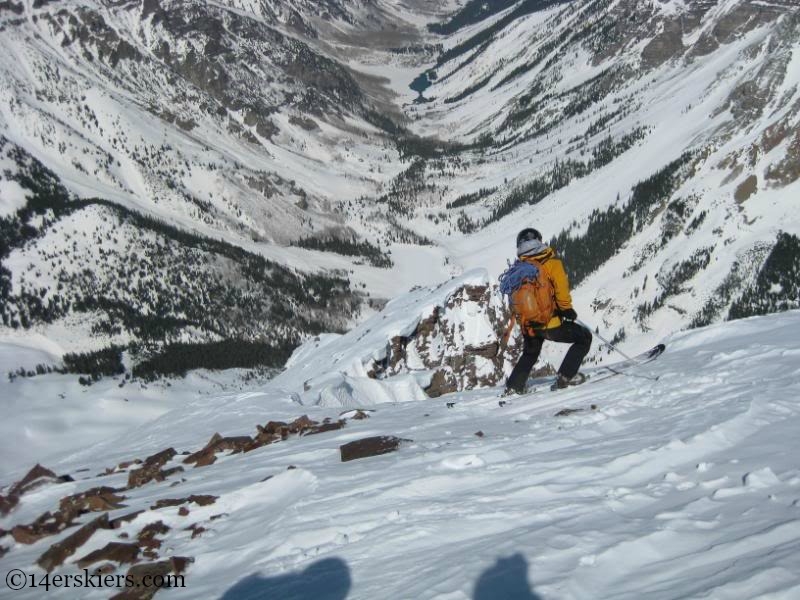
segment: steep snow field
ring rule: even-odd
[[[476,390],[431,400],[392,392],[395,401],[372,405],[369,420],[348,420],[343,430],[291,438],[246,453],[219,457],[213,464],[123,492],[125,508],[110,512],[112,518],[153,506],[156,500],[204,493],[219,496],[215,503],[179,516],[177,506],[146,511],[120,529],[99,531],[55,574],[78,572],[73,560],[160,519],[170,527],[159,554],[195,557],[186,574],[186,587],[158,592],[165,598],[486,599],[493,598],[796,598],[800,592],[800,473],[797,461],[800,419],[799,310],[675,334],[664,340],[668,350],[657,360],[630,373],[565,391],[517,397],[501,408],[497,389]],[[445,287],[400,298],[349,335],[362,335],[362,346],[344,351],[341,337],[329,336],[299,349],[285,374],[264,386],[221,396],[194,378],[129,398],[148,405],[128,427],[118,427],[119,412],[107,408],[109,389],[90,387],[82,403],[50,404],[53,420],[82,407],[85,417],[114,424],[105,440],[87,435],[85,446],[62,435],[51,437],[45,467],[75,476],[76,482],[41,487],[22,496],[20,505],[0,522],[5,530],[55,508],[60,497],[100,485],[125,486],[127,472],[99,478],[93,475],[124,460],[150,455],[171,446],[179,452],[198,450],[215,431],[225,436],[252,434],[256,424],[276,420],[339,418],[342,407],[299,404],[308,365],[315,364],[322,373],[339,373],[361,360],[379,353],[388,337],[409,328],[425,305],[440,303],[448,291]],[[36,457],[10,451],[25,442],[14,432],[29,427],[33,412],[2,422],[3,484],[19,479]],[[409,440],[396,453],[341,463],[338,448],[344,443],[374,435],[392,435]],[[64,533],[26,546],[3,537],[0,544],[10,547],[3,566],[41,574],[35,560]],[[37,389],[57,392],[68,378],[48,374]],[[2,383],[4,396],[24,389],[19,381]],[[81,590],[84,598],[107,598],[108,590]],[[75,589],[50,590],[48,597],[74,597]],[[196,523],[207,530],[195,540],[185,528]],[[41,590],[26,589],[13,597],[40,598]],[[376,393],[396,383],[372,380]],[[553,416],[563,408],[584,409],[569,416]],[[167,467],[179,464],[180,454]]]

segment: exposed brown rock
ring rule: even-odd
[[[777,163],[769,166],[766,171],[765,177],[773,186],[784,187],[800,179],[800,130],[796,130],[782,159]]]
[[[107,513],[104,514],[83,526],[75,532],[60,542],[54,544],[37,560],[37,564],[48,572],[59,566],[81,546],[99,529],[110,529],[110,525]]]
[[[146,511],[143,510],[139,510],[123,516],[110,520],[110,524],[111,528],[116,529],[120,528],[123,523],[133,521],[136,517]]]
[[[155,560],[159,558],[159,554],[153,546],[153,548],[147,547],[142,552],[143,557],[149,560]],[[158,546],[160,546],[160,542],[158,542]]]
[[[19,502],[19,497],[14,495],[7,495],[9,496],[0,495],[0,516],[4,516],[8,514]]]
[[[280,440],[285,439],[283,434],[279,431],[274,431],[268,426],[273,425],[274,422],[270,422],[266,428],[259,425],[257,425],[258,432],[251,442],[251,443],[244,447],[243,451],[246,452],[253,450]],[[285,424],[281,424],[282,428],[286,430],[286,436],[288,436],[288,430]]]
[[[138,465],[143,463],[140,459],[133,459],[135,460],[121,462],[117,467],[118,470],[124,470],[134,465]]]
[[[207,448],[187,458],[184,462],[193,462],[196,468],[210,465],[216,461],[216,454],[213,448]]]
[[[654,37],[645,47],[642,52],[642,62],[644,67],[648,69],[654,68],[659,66],[670,59],[682,53],[684,49],[682,38],[681,26],[679,21],[666,21],[662,32]]]
[[[742,203],[749,199],[757,190],[758,184],[758,179],[756,175],[751,175],[738,185],[734,193],[734,198],[738,203]]]
[[[302,434],[309,430],[313,429],[317,426],[317,422],[310,419],[307,415],[303,415],[288,425],[288,429],[290,433],[295,434]]]
[[[188,502],[188,498],[184,498],[182,499],[163,499],[157,500],[155,504],[150,507],[151,510],[157,510],[163,508],[180,505]]]
[[[488,359],[492,359],[497,356],[500,346],[498,342],[494,342],[480,347],[466,346],[465,348],[464,353],[475,356],[481,356]]]
[[[216,444],[217,451],[231,451],[231,453],[237,453],[242,452],[243,448],[252,442],[252,438],[249,436],[236,436],[232,437],[225,437]]]
[[[177,466],[167,469],[162,469],[159,473],[159,477],[165,479],[177,473],[184,472],[184,468],[181,466]]]
[[[173,448],[169,448],[146,458],[142,468],[129,471],[128,486],[130,488],[139,487],[151,481],[162,481],[179,470],[175,469],[171,469],[167,471],[163,471],[160,469],[178,453]]]
[[[189,565],[194,562],[194,558],[188,557],[184,557],[176,556],[169,559],[172,568],[172,572],[176,574],[181,574],[185,572]]]
[[[327,423],[315,427],[308,431],[306,435],[312,435],[326,432],[341,429],[345,426],[346,422],[343,420],[339,420],[339,421]]]
[[[125,470],[134,465],[140,465],[143,461],[139,459],[132,459],[134,460],[124,461],[120,463],[115,467],[107,468],[102,475],[109,475]]]
[[[58,478],[55,473],[37,463],[21,480],[13,485],[9,491],[9,495],[21,496],[26,492],[31,490],[47,481],[37,481],[42,479],[49,480],[54,480]]]
[[[194,503],[200,506],[206,506],[214,503],[219,496],[207,495],[191,495],[187,498],[167,499],[160,499],[150,508],[154,510],[166,507],[175,506],[187,503]]]
[[[19,525],[12,528],[11,533],[12,537],[17,543],[29,545],[55,532],[46,532],[34,529],[29,525]]]
[[[117,569],[117,566],[112,563],[105,563],[92,570],[92,575],[105,575],[114,573]]]
[[[152,558],[154,551],[161,547],[161,541],[156,536],[165,534],[171,529],[161,521],[157,521],[149,524],[142,529],[137,536],[138,546],[145,550],[145,556]],[[151,550],[148,554],[147,550]]]
[[[20,498],[23,494],[48,483],[62,483],[74,480],[68,475],[58,476],[52,471],[44,467],[37,463],[22,479],[11,486],[7,495],[0,495],[0,516],[4,516],[16,507],[19,502]]]
[[[118,489],[105,486],[100,486],[80,493],[65,497],[60,500],[60,511],[64,516],[64,520],[71,521],[76,517],[89,512],[99,512],[112,510],[125,507],[121,502],[126,498],[117,494]]]
[[[465,286],[451,293],[444,306],[432,311],[428,317],[421,320],[415,330],[409,337],[397,336],[391,340],[386,366],[379,365],[375,367],[379,372],[380,368],[392,375],[407,372],[412,366],[408,364],[408,357],[412,355],[434,374],[426,392],[432,398],[456,391],[495,385],[505,377],[506,362],[515,360],[520,352],[521,344],[511,343],[499,354],[499,341],[508,322],[507,310],[488,286]],[[465,309],[472,313],[484,315],[497,336],[493,339],[489,337],[482,343],[465,347],[463,323],[449,316],[453,309]],[[486,360],[491,361],[491,368],[487,369]]]
[[[489,290],[488,286],[472,286],[468,285],[464,287],[464,292],[467,299],[474,302],[478,302],[485,301],[487,292]]]
[[[342,462],[380,455],[395,451],[399,448],[401,443],[412,441],[390,436],[377,436],[354,441],[340,446],[340,454]]]
[[[258,424],[257,428],[260,434],[262,432],[269,434],[276,434],[280,435],[283,430],[289,427],[287,423],[279,421],[269,421],[266,425],[262,427]]]
[[[32,544],[46,536],[51,535],[58,532],[54,530],[50,531],[44,531],[46,519],[51,518],[51,513],[48,512],[38,518],[34,523],[27,525],[16,525],[9,531],[15,542],[22,544]]]
[[[425,390],[426,394],[432,398],[436,398],[446,394],[452,393],[458,391],[458,384],[452,372],[448,369],[439,369],[434,374],[431,379],[430,385]]]
[[[119,563],[135,563],[140,553],[139,545],[128,543],[111,542],[102,548],[91,552],[77,561],[76,564],[82,569],[102,560],[113,561]]]
[[[190,513],[189,509],[184,506],[183,506],[179,508],[178,513],[181,516],[188,516]]]
[[[298,126],[307,131],[311,131],[318,130],[319,126],[315,120],[301,116],[293,115],[289,117],[289,122],[294,125]]]
[[[27,544],[31,544],[45,537],[59,533],[71,524],[72,516],[58,511],[55,514],[48,512],[41,515],[32,523],[28,525],[19,525],[14,527],[10,532],[12,536],[18,543]]]
[[[485,434],[484,433],[484,432],[480,430],[476,432],[475,431],[475,435],[480,438],[483,438]]]
[[[189,563],[193,562],[192,558],[177,557],[154,563],[135,565],[128,570],[126,576],[134,584],[122,593],[112,596],[112,600],[150,600],[159,588],[152,585],[152,582],[166,581],[169,575],[181,575],[186,569]],[[146,587],[146,583],[151,584]]]
[[[214,503],[219,496],[207,495],[191,495],[188,500],[200,506],[206,506]]]
[[[412,339],[404,336],[395,336],[390,340],[389,347],[389,355],[388,368],[393,372],[406,357],[407,355],[406,347]],[[384,370],[378,367],[374,372],[375,378],[379,372]]]
[[[715,51],[722,44],[727,44],[744,35],[755,28],[779,17],[781,10],[777,7],[771,7],[766,4],[758,4],[750,2],[743,2],[736,5],[729,11],[719,18],[711,30],[702,34],[702,35],[691,51],[693,56],[705,56]]]
[[[185,464],[193,464],[197,467],[206,466],[212,464],[216,461],[216,453],[229,450],[233,453],[237,453],[245,451],[252,445],[253,441],[249,436],[223,437],[218,433],[215,433],[206,445],[200,450],[190,455],[182,461]]]
[[[206,529],[198,524],[194,523],[185,529],[192,532],[191,538],[193,539],[200,536]]]
[[[164,465],[177,455],[177,453],[174,448],[170,447],[146,458],[144,462],[144,467],[155,466],[161,467]]]

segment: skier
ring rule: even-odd
[[[553,248],[542,242],[542,234],[534,228],[526,228],[519,232],[517,239],[517,262],[507,273],[519,266],[524,270],[535,266],[542,283],[539,287],[546,295],[539,303],[548,305],[543,322],[519,322],[524,338],[523,352],[508,379],[504,395],[524,393],[527,380],[534,365],[538,359],[544,340],[572,344],[562,362],[553,389],[560,389],[583,382],[585,378],[578,370],[591,345],[592,335],[589,330],[575,322],[577,314],[573,307],[567,276],[561,260],[556,257]],[[520,312],[513,302],[518,296],[512,296],[512,308],[519,321]],[[504,289],[505,274],[501,279],[501,289]],[[513,316],[509,332],[513,325]]]

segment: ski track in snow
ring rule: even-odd
[[[500,408],[497,389],[467,391],[437,399],[376,405],[369,420],[349,421],[343,430],[286,440],[242,455],[222,456],[211,466],[187,470],[178,477],[125,492],[127,508],[111,512],[111,518],[153,505],[157,499],[202,494],[219,495],[217,502],[179,517],[177,506],[145,513],[119,530],[98,532],[70,561],[159,519],[171,527],[160,554],[196,557],[186,575],[186,588],[158,592],[165,598],[222,598],[481,599],[488,584],[500,598],[522,587],[542,598],[795,598],[800,591],[800,471],[797,464],[800,384],[796,344],[800,328],[800,310],[677,334],[666,340],[667,352],[635,372],[660,376],[658,382],[623,376],[559,392],[516,397]],[[44,465],[76,476],[77,483],[46,486],[24,496],[21,505],[0,522],[7,529],[54,508],[59,497],[98,485],[124,486],[127,473],[97,479],[92,475],[124,459],[141,458],[172,445],[180,451],[200,449],[214,431],[227,435],[254,434],[255,424],[277,419],[337,417],[341,409],[299,405],[289,398],[289,390],[274,383],[239,395],[182,394],[180,405],[113,438]],[[413,440],[391,454],[341,464],[338,449],[342,443],[374,435],[392,435]],[[34,562],[58,536],[24,547],[6,538],[0,544],[12,544],[4,566],[40,573]],[[304,356],[312,361],[337,350],[336,337]],[[560,408],[587,408],[593,403],[599,408],[555,418]],[[194,540],[185,528],[199,522],[207,531]],[[15,478],[30,466],[18,460],[10,469]],[[84,590],[86,598],[106,598],[108,591]],[[50,590],[51,597],[74,597],[74,590]],[[27,589],[14,597],[41,598],[40,591]],[[69,562],[55,573],[74,573],[77,567]]]

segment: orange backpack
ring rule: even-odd
[[[553,317],[556,311],[555,292],[553,285],[543,269],[542,264],[534,260],[529,259],[525,261],[537,268],[539,275],[535,278],[525,278],[519,288],[510,295],[511,307],[512,312],[517,322],[532,335],[532,330],[544,327]]]

